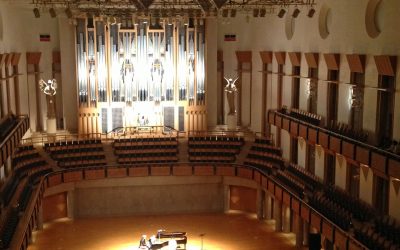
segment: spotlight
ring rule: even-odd
[[[230,9],[230,17],[235,17],[236,15],[236,9],[232,9],[231,11]]]
[[[263,8],[261,9],[260,10],[260,17],[265,17],[266,15],[266,10],[267,9]]]
[[[136,27],[139,23],[138,17],[134,17],[133,22],[133,23]]]
[[[67,17],[68,18],[72,18],[72,12],[70,8],[67,8],[65,11],[65,13]]]
[[[292,16],[293,18],[297,18],[300,12],[300,10],[296,7],[293,12]]]
[[[279,18],[283,18],[284,14],[285,16],[286,10],[282,8],[279,12],[278,15]]]
[[[307,16],[310,18],[312,18],[315,13],[316,12],[314,8],[311,8],[308,13]]]
[[[55,8],[50,8],[49,11],[50,16],[53,18],[57,17],[56,16],[56,13],[54,9]]]
[[[259,9],[253,9],[253,17],[258,17],[259,13]]]
[[[228,14],[229,10],[227,9],[223,9],[222,12],[222,17],[226,17],[224,18],[228,17]]]
[[[35,18],[39,18],[40,16],[40,12],[38,8],[34,8],[33,11]]]
[[[172,17],[168,17],[168,24],[169,26],[173,25],[173,21]]]
[[[183,22],[185,26],[188,26],[189,24],[189,17],[185,16],[183,19]]]

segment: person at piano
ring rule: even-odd
[[[149,249],[149,248],[146,241],[146,235],[142,235],[142,236],[139,243],[139,249]]]
[[[151,249],[152,249],[152,246],[156,243],[156,239],[155,235],[154,235],[150,237],[148,243],[148,248]]]

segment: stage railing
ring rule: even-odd
[[[173,163],[169,164],[151,164],[129,165],[101,166],[63,170],[58,171],[47,174],[40,182],[38,187],[33,195],[27,208],[20,221],[10,246],[10,249],[18,249],[23,250],[27,249],[31,236],[32,230],[38,225],[39,213],[45,189],[65,183],[77,182],[92,179],[94,175],[99,179],[144,176],[224,176],[237,177],[251,180],[255,182],[262,188],[269,192],[273,197],[292,209],[293,212],[315,228],[328,239],[341,249],[368,249],[354,238],[351,232],[344,231],[338,226],[314,209],[305,201],[269,176],[264,170],[256,167],[234,164],[198,163]]]

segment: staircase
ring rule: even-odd
[[[178,162],[189,162],[188,153],[188,138],[186,137],[182,137],[178,138],[178,158]]]
[[[117,165],[117,157],[114,153],[114,149],[112,145],[112,143],[106,142],[104,143],[102,143],[105,157],[107,165]]]
[[[60,168],[58,166],[57,161],[53,160],[48,153],[44,150],[43,146],[40,146],[36,145],[35,147],[40,156],[49,164],[49,166],[53,168],[53,170],[60,170]]]
[[[253,137],[249,137],[249,135],[246,135],[245,140],[245,142],[241,149],[240,153],[237,155],[236,156],[236,163],[238,164],[242,164],[244,163],[249,152],[253,144],[254,140],[254,138]]]

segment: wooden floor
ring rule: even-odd
[[[35,232],[33,242],[27,250],[90,250],[99,250],[104,249],[111,250],[126,250],[137,249],[141,235],[145,233],[149,237],[154,234],[160,229],[164,229],[168,231],[183,231],[187,232],[188,239],[187,250],[201,250],[201,239],[200,234],[206,234],[203,238],[203,250],[248,250],[277,249],[281,250],[294,249],[294,234],[274,233],[273,221],[259,221],[252,215],[234,212],[226,214],[203,214],[169,215],[139,216],[109,218],[81,219],[74,220],[62,219],[44,225],[44,230]]]

